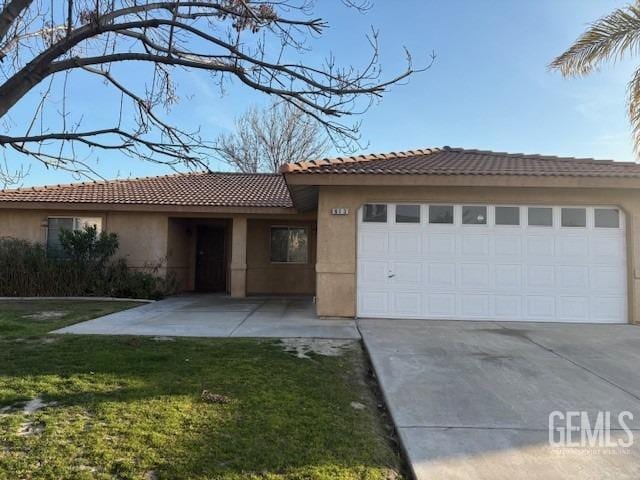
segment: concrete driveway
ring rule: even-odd
[[[626,325],[596,325],[434,321],[364,320],[357,321],[415,476],[419,479],[562,479],[566,478],[597,479],[640,479],[640,328]],[[594,425],[598,411],[610,411],[612,415],[612,439],[628,439],[616,418],[621,411],[630,411],[634,419],[627,422],[634,430],[635,444],[631,447],[562,448],[549,445],[549,414],[555,411],[585,411]],[[554,426],[566,426],[566,422],[556,416]]]
[[[178,336],[203,337],[265,337],[286,338],[290,337],[311,338],[360,339],[354,320],[345,319],[319,319],[315,314],[312,299],[304,297],[287,298],[283,297],[252,297],[236,299],[221,295],[202,294],[171,297],[167,299],[77,324],[55,331],[55,333],[125,335]]]

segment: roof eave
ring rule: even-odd
[[[288,186],[297,185],[319,186],[328,185],[363,186],[459,186],[482,187],[535,187],[570,188],[640,188],[640,177],[616,176],[582,176],[574,174],[570,175],[498,175],[484,174],[480,175],[458,174],[437,175],[429,174],[356,173],[284,173]]]

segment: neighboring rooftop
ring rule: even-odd
[[[208,173],[188,173],[164,176],[105,181],[4,190],[0,191],[0,202],[32,202],[126,204],[227,207],[278,207],[285,208],[294,207],[282,175],[274,174]]]
[[[623,177],[640,178],[640,164],[629,162],[616,162],[612,160],[597,160],[590,158],[577,158],[515,153],[508,153],[445,147],[439,148],[431,148],[381,154],[372,154],[349,157],[341,157],[294,163],[283,165],[280,171],[284,173],[325,174],[403,174],[426,175],[502,175],[596,177]]]

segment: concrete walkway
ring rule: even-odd
[[[313,338],[360,339],[354,320],[345,319],[320,319],[315,315],[314,306],[311,299],[305,298],[250,297],[241,299],[233,299],[228,296],[199,294],[171,297],[167,299],[77,324],[55,331],[55,333],[125,335],[212,337],[263,337],[286,338],[290,337]]]
[[[384,395],[415,475],[419,479],[488,479],[639,479],[640,473],[640,328],[627,325],[607,325],[378,320],[358,320],[359,326]],[[617,420],[619,412],[630,411],[634,419],[626,423],[634,429],[635,442],[631,448],[558,448],[549,445],[549,414],[554,411],[587,411],[593,426],[598,411],[611,411],[612,439],[628,439]],[[564,427],[567,423],[556,419],[555,426]]]

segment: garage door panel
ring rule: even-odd
[[[573,290],[578,289],[588,289],[589,280],[589,272],[588,267],[581,265],[572,265],[570,266],[561,266],[557,267],[557,288],[562,289],[569,289]]]
[[[597,263],[623,263],[625,260],[625,245],[624,238],[620,238],[620,236],[615,237],[608,235],[598,235],[591,239],[591,247],[593,260]]]
[[[428,318],[450,318],[456,315],[456,294],[432,294],[428,296],[428,301],[427,308]]]
[[[552,265],[527,265],[527,282],[526,286],[529,290],[536,289],[546,289],[555,287],[555,267]]]
[[[428,266],[429,279],[428,283],[429,287],[442,287],[455,288],[456,284],[456,265],[453,263],[433,263]]]
[[[483,264],[468,263],[459,265],[459,286],[463,289],[473,288],[484,289],[488,289],[490,285],[489,278],[489,265]]]
[[[589,254],[589,243],[586,234],[582,235],[575,235],[559,236],[557,239],[557,255],[560,257],[561,261],[566,261],[569,259],[576,259],[582,262]]]
[[[591,298],[591,304],[592,320],[604,323],[621,323],[625,321],[626,311],[626,298],[619,296],[596,296]]]
[[[505,265],[501,264],[494,265],[494,282],[495,286],[498,291],[505,290],[520,290],[522,286],[522,273],[523,267],[519,264],[509,264]]]
[[[380,287],[386,285],[388,278],[388,265],[386,261],[365,260],[361,260],[358,265],[359,275],[359,282],[362,284],[371,284]]]
[[[422,283],[422,264],[415,262],[410,263],[406,262],[391,262],[391,270],[395,276],[392,278],[392,282],[396,284],[407,284],[419,287]]]
[[[589,321],[589,298],[581,296],[560,296],[558,299],[559,319],[565,321],[572,320],[585,322]]]
[[[626,284],[626,272],[619,267],[601,266],[591,266],[591,276],[593,288],[597,291],[604,293],[619,293],[624,291]]]
[[[509,234],[502,234],[494,238],[494,250],[496,257],[509,258],[520,258],[522,247],[522,240],[520,236]]]
[[[462,316],[467,318],[474,317],[480,319],[486,319],[490,317],[489,310],[489,294],[463,294],[458,295],[459,311]]]
[[[425,255],[437,257],[438,256],[452,256],[456,254],[456,235],[449,233],[435,233],[431,234],[423,234],[423,244],[427,246],[424,251]]]
[[[362,315],[381,316],[389,315],[391,313],[388,308],[388,291],[380,290],[359,291],[358,309]]]
[[[392,292],[393,311],[401,315],[412,317],[420,317],[423,313],[422,303],[423,301],[423,294],[420,292]]]
[[[420,255],[422,250],[421,245],[421,237],[420,232],[416,231],[417,232],[393,232],[390,234],[391,246],[391,255],[400,255],[406,258],[406,255]]]
[[[360,221],[358,235],[358,316],[404,318],[438,318],[447,319],[624,323],[627,319],[627,271],[624,221],[620,222],[620,228],[596,226],[593,217],[594,207],[583,207],[587,214],[586,227],[566,227],[561,225],[560,207],[554,207],[554,225],[529,227],[526,206],[517,225],[495,225],[495,211],[493,206],[487,206],[487,225],[461,225],[461,205],[454,205],[454,221],[450,223],[429,224],[429,205],[423,205],[420,223],[412,224],[395,223],[394,216],[390,216],[387,223]]]
[[[526,303],[527,307],[526,316],[531,319],[539,319],[543,320],[546,319],[551,320],[556,317],[556,305],[555,296],[547,295],[528,295],[526,298]]]
[[[374,232],[364,232],[360,235],[359,250],[363,256],[372,255],[386,256],[388,254],[389,250],[388,232],[372,231]]]
[[[477,256],[481,257],[489,255],[489,235],[484,234],[484,235],[469,233],[465,233],[461,239],[461,254],[467,256]]]
[[[527,251],[527,255],[531,258],[547,258],[555,256],[555,240],[553,237],[546,235],[530,235],[526,237]]]
[[[496,295],[494,298],[494,313],[496,317],[503,319],[521,318],[522,314],[522,296],[518,295]]]

